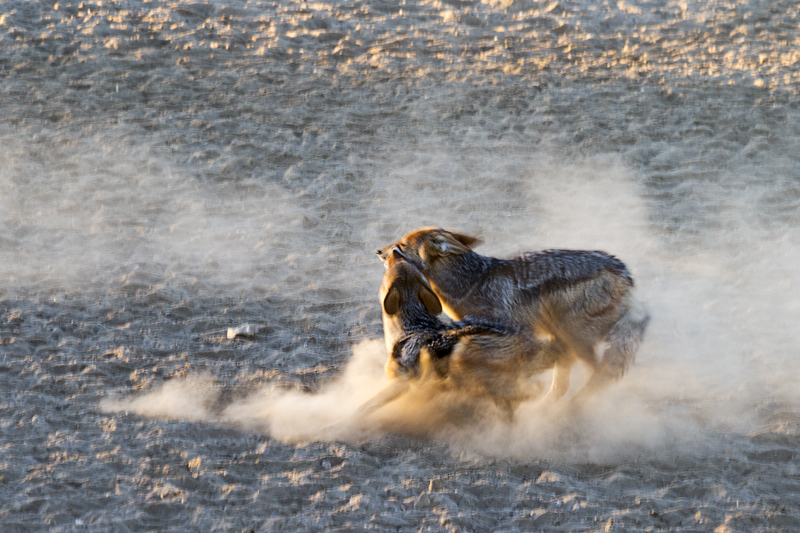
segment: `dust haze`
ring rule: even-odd
[[[159,389],[126,399],[104,400],[103,409],[167,418],[196,420],[260,431],[285,441],[328,440],[364,441],[392,431],[441,440],[462,451],[518,458],[546,457],[570,461],[600,461],[652,454],[702,451],[718,438],[750,432],[759,426],[758,407],[767,402],[797,402],[791,377],[797,366],[788,348],[798,341],[790,325],[798,315],[797,307],[783,299],[782,288],[796,286],[794,228],[763,224],[755,208],[775,190],[770,186],[725,187],[695,182],[687,192],[696,204],[692,213],[684,213],[676,229],[658,220],[658,198],[648,197],[640,175],[617,155],[603,154],[566,161],[552,150],[531,153],[506,147],[496,156],[491,149],[449,150],[432,137],[423,149],[393,152],[382,168],[373,169],[376,187],[351,207],[331,215],[341,221],[363,220],[364,247],[351,250],[353,256],[365,255],[419,226],[436,225],[479,235],[486,241],[477,251],[488,255],[509,256],[522,251],[549,248],[600,249],[619,256],[634,273],[638,295],[653,317],[635,364],[624,378],[594,400],[580,416],[566,414],[563,408],[544,413],[533,403],[521,405],[513,428],[501,423],[491,404],[474,405],[472,424],[458,418],[451,398],[403,398],[366,420],[352,419],[357,407],[384,387],[385,348],[380,338],[353,345],[353,355],[337,376],[320,383],[318,392],[285,391],[270,385],[226,404],[208,395],[214,386],[196,386],[196,380],[213,380],[210,375],[166,383]],[[222,186],[215,192],[225,199],[205,198],[206,191],[185,184],[170,193],[168,203],[184,209],[163,209],[165,181],[157,176],[139,182],[136,196],[142,204],[128,210],[129,216],[162,219],[133,251],[148,249],[162,261],[140,260],[133,265],[164,274],[166,283],[190,280],[204,290],[270,291],[269,281],[295,272],[308,283],[317,283],[309,271],[367,298],[379,309],[376,293],[383,267],[369,257],[345,268],[334,268],[325,253],[303,254],[321,244],[297,223],[303,209],[267,192],[238,195]],[[114,229],[107,223],[83,213],[83,230],[107,247]],[[579,368],[573,370],[572,392],[587,378]],[[127,244],[116,244],[108,256],[131,254]],[[538,386],[548,386],[549,373],[538,377]],[[747,182],[747,168],[734,178]],[[274,236],[278,227],[285,242]]]
[[[338,531],[360,529],[402,531],[524,531],[643,530],[705,531],[800,530],[798,356],[800,228],[800,42],[796,1],[575,0],[263,1],[106,0],[6,1],[0,4],[0,436],[0,511],[4,531]],[[634,366],[578,416],[523,403],[512,426],[502,423],[493,405],[452,394],[431,397],[423,388],[360,421],[351,414],[386,385],[378,292],[383,270],[373,251],[427,224],[475,234],[486,240],[476,251],[499,257],[545,248],[602,249],[626,262],[652,318]],[[227,331],[244,325],[252,335],[228,338]],[[586,378],[575,365],[571,393]],[[548,373],[530,384],[548,386]]]

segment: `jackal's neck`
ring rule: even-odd
[[[459,301],[468,296],[471,291],[485,280],[494,266],[495,259],[483,256],[472,251],[449,258],[446,268],[438,268],[430,274],[429,279],[438,295],[446,305],[451,307]]]
[[[444,327],[442,322],[435,316],[421,310],[414,310],[414,312],[405,312],[401,313],[401,318],[402,328],[406,334],[407,333],[418,331],[439,330]]]
[[[411,333],[425,331],[439,331],[445,329],[446,325],[435,316],[428,313],[421,304],[418,306],[413,306],[402,309],[401,312],[392,317],[388,317],[384,314],[383,321],[384,335],[388,352],[391,354],[395,343],[401,338]]]

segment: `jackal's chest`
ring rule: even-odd
[[[384,336],[388,354],[391,354],[394,346],[399,339],[406,333],[399,319],[389,317],[384,314],[383,321]]]

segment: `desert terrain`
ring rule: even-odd
[[[428,0],[315,2],[219,0],[204,3],[164,0],[5,0],[0,3],[0,528],[3,532],[276,531],[621,531],[800,531],[800,392],[797,387],[800,310],[800,19],[795,1],[719,0]],[[362,423],[340,422],[386,383],[378,288],[384,271],[373,251],[426,224],[482,236],[481,253],[500,257],[545,248],[600,249],[627,263],[653,319],[633,368],[578,416],[524,404],[510,427],[487,405],[466,420],[448,421],[437,403],[401,401]],[[229,338],[227,330],[247,325],[251,335]]]

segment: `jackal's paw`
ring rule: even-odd
[[[428,332],[416,332],[403,336],[393,347],[392,357],[400,367],[407,369],[416,369],[419,365],[420,350],[426,345],[429,340],[429,336]]]

